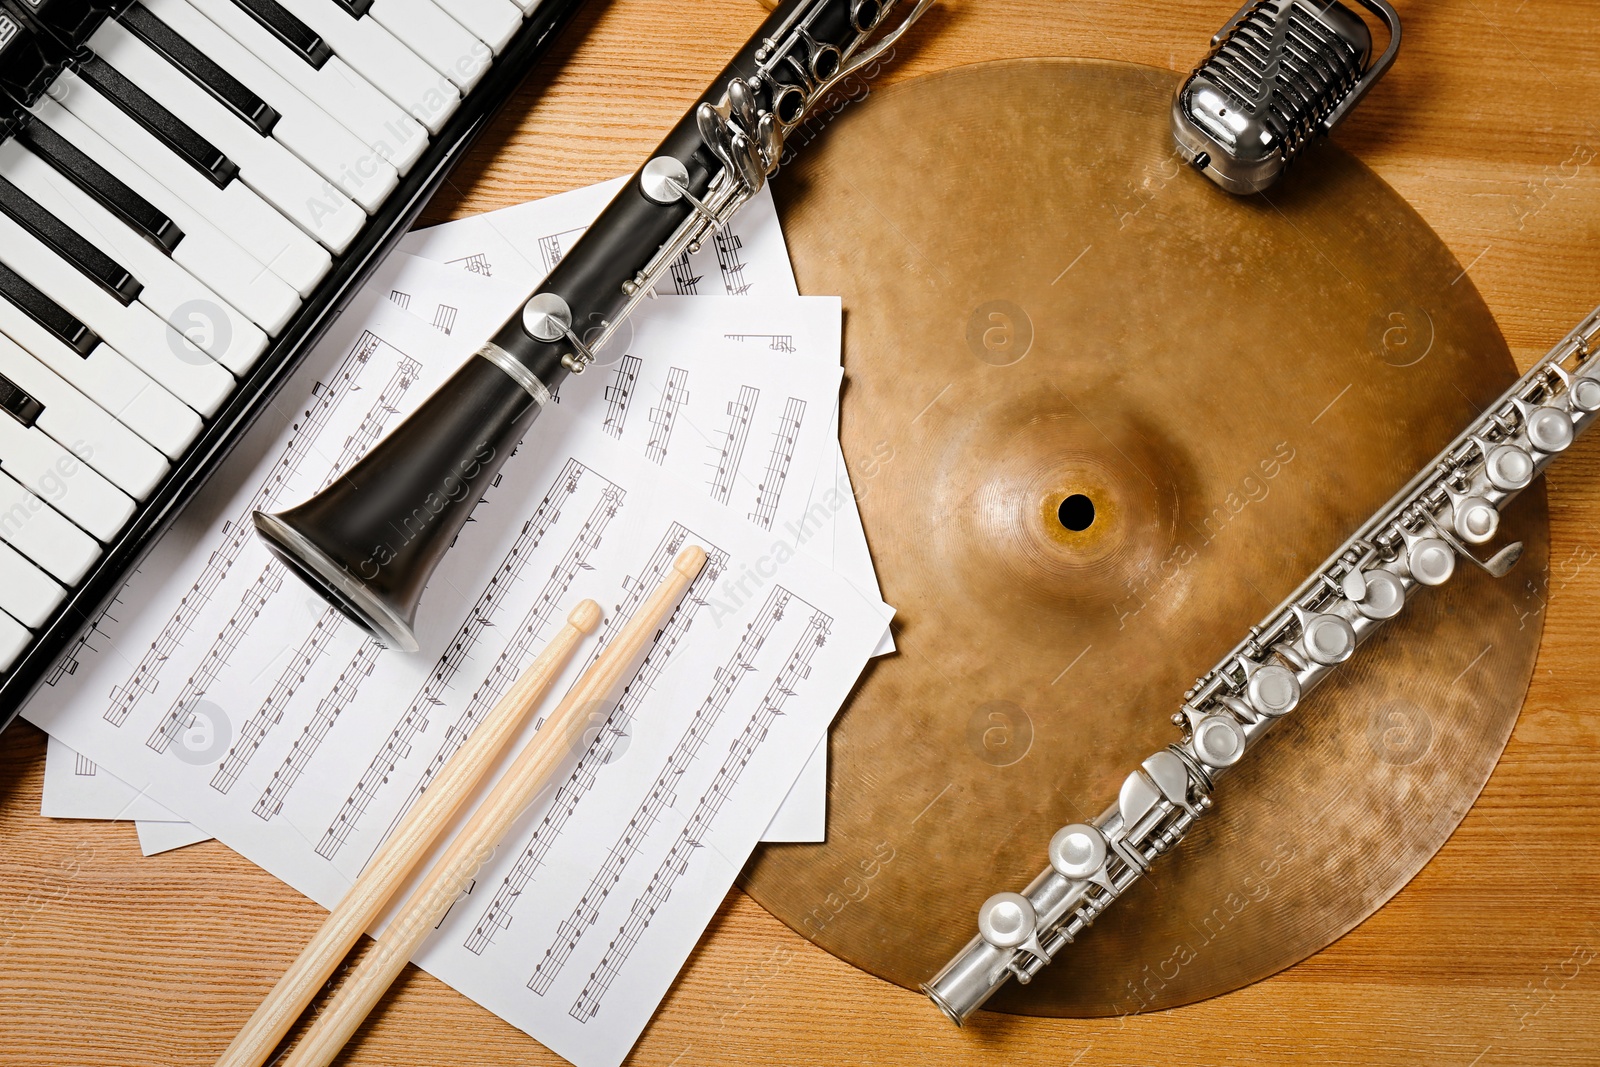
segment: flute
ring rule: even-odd
[[[1443,585],[1462,561],[1502,578],[1522,555],[1520,541],[1479,556],[1498,531],[1501,512],[1593,423],[1600,408],[1600,360],[1592,360],[1590,343],[1600,331],[1598,307],[1389,501],[1186,693],[1173,723],[1182,729],[1182,740],[1149,757],[1125,779],[1116,802],[1091,822],[1062,827],[1047,844],[1049,866],[1022,891],[991,895],[978,910],[978,934],[922,989],[957,1026],[1009,980],[1027,983],[1083,933],[1211,808],[1215,782],[1260,744],[1265,734],[1425,587]]]

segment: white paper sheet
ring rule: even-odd
[[[581,596],[595,596],[613,626],[648,589],[682,540],[704,543],[714,559],[604,724],[603,734],[551,797],[536,805],[418,959],[424,966],[583,1067],[614,1067],[631,1047],[877,643],[890,611],[754,522],[791,398],[807,402],[802,428],[828,422],[838,378],[743,355],[740,342],[719,338],[725,314],[696,330],[694,301],[659,301],[637,319],[638,382],[664,383],[673,367],[690,370],[692,414],[677,421],[662,464],[651,462],[647,385],[640,386],[617,437],[611,372],[569,381],[500,475],[430,586],[418,629],[423,654],[384,652],[272,564],[244,520],[252,508],[300,501],[360,454],[471,350],[373,295],[356,300],[304,370],[157,547],[74,657],[75,671],[56,674],[24,712],[33,721],[326,906],[335,903],[412,799]],[[810,335],[838,331],[837,303],[823,322],[817,301],[780,301],[759,312],[804,347]],[[797,452],[771,518],[779,526],[804,499],[787,489],[815,478]],[[749,411],[740,400],[750,386],[762,393]],[[734,437],[746,445],[727,477]],[[678,478],[698,453],[699,478]]]
[[[503,309],[495,309],[491,331],[509,314],[523,294],[536,287],[628,179],[620,179],[407,234],[400,250],[488,278],[511,282],[514,295]],[[769,188],[765,189],[735,217],[736,233],[717,236],[711,245],[672,269],[670,293],[696,295],[719,291],[729,295],[798,291]],[[820,502],[831,488],[842,495],[842,506],[830,507],[827,530],[802,530],[794,539],[810,553],[857,584],[866,596],[882,599],[841,450],[833,472],[820,472],[812,495]],[[792,792],[762,839],[775,842],[822,842],[826,837],[827,746],[824,742],[808,762]],[[895,649],[891,631],[886,629],[873,655],[886,655]]]
[[[398,250],[507,282],[527,294],[538,285],[628,179],[619,179],[409,233],[399,242]],[[742,296],[799,295],[769,188],[763,190],[710,243],[672,268],[669,281],[657,289],[661,295],[719,295]]]
[[[187,822],[141,821],[135,823],[142,854],[147,857],[174,850],[212,839],[211,835]]]
[[[142,852],[148,856],[208,839],[210,835],[185,822],[151,798],[116,778],[54,737],[48,737],[46,771],[40,814],[46,817],[113,821],[134,820]]]
[[[80,819],[181,821],[179,817],[154,800],[98,767],[93,761],[81,755],[52,736],[47,744],[46,773],[41,804],[41,815],[46,817]]]
[[[537,282],[527,282],[527,270],[469,271],[398,251],[380,269],[365,287],[447,335],[464,339],[488,337],[510,315]],[[96,789],[94,780],[73,772],[78,760],[47,760],[46,791],[59,807],[72,809],[78,818],[174,818],[170,815],[121,815],[124,791],[110,787]],[[742,223],[763,235],[752,242],[761,254],[748,269],[763,280],[749,283],[747,292],[793,293],[794,285],[779,235],[775,242],[776,219],[769,201],[752,205],[752,214]],[[825,830],[825,765],[809,764],[810,785],[796,790],[796,804],[779,813],[773,840],[822,840]],[[535,212],[514,208],[525,225],[563,226],[574,216],[568,207],[555,212],[548,205]],[[590,189],[573,194],[552,199],[580,205],[592,215],[606,202]],[[748,314],[729,321],[727,332],[761,329],[761,320]],[[465,221],[471,231],[494,233],[479,216]],[[818,352],[829,352],[829,364],[837,343],[829,337],[813,348]],[[462,222],[426,232],[455,234]],[[876,587],[861,581],[859,571],[854,579],[875,594]],[[140,805],[159,811],[159,806],[145,798]],[[529,247],[539,247],[539,239],[532,239]]]

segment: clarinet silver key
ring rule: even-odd
[[[1175,142],[1197,169],[1230,193],[1251,194],[1271,186],[1312,138],[1332,131],[1389,68],[1398,52],[1401,36],[1399,17],[1386,0],[1358,0],[1382,21],[1390,37],[1384,52],[1372,62],[1372,36],[1361,18],[1334,0],[1249,0],[1212,39],[1210,54],[1181,85],[1173,101],[1172,126]]]
[[[846,79],[868,77],[935,0],[783,0],[523,305],[477,353],[331,487],[285,512],[254,514],[254,524],[270,550],[298,576],[389,647],[416,651],[415,618],[427,582],[482,495],[566,376],[585,372],[639,304],[686,254],[698,252],[778,171],[800,127],[843,105]]]
[[[1427,588],[1448,582],[1463,559],[1500,578],[1522,554],[1516,542],[1482,559],[1473,548],[1493,540],[1502,510],[1586,429],[1600,411],[1600,359],[1591,359],[1591,343],[1600,331],[1600,309],[1595,310],[1369,520],[1185,694],[1173,723],[1182,729],[1182,740],[1151,756],[1125,780],[1116,801],[1091,823],[1070,825],[1057,832],[1047,846],[1048,867],[1022,891],[996,894],[980,908],[978,935],[922,988],[942,1011],[959,1025],[1010,979],[1026,984],[1074,941],[1209,810],[1217,781],[1260,743],[1276,721],[1293,714],[1306,695]]]

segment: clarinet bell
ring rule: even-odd
[[[540,404],[487,355],[471,359],[407,419],[360,460],[309,501],[279,513],[255,512],[253,523],[269,549],[288,568],[385,645],[410,653],[419,650],[414,628],[420,601],[433,573],[504,462],[540,410]]]

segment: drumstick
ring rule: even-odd
[[[284,1067],[327,1067],[417,950],[486,862],[510,826],[543,789],[551,775],[571,753],[580,751],[581,736],[590,710],[615,689],[704,565],[706,554],[699,546],[688,546],[678,556],[665,579],[581,677],[525,747],[453,843],[410,896],[371,952],[364,958],[284,1062]]]
[[[320,928],[218,1060],[217,1067],[260,1067],[362,934],[373,924],[454,818],[571,659],[583,636],[593,632],[602,617],[597,603],[586,599],[576,606],[561,629],[436,776]]]

